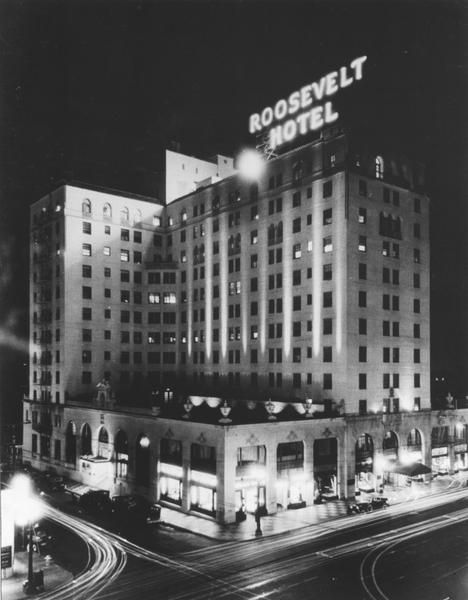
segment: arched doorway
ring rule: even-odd
[[[66,432],[65,445],[65,461],[70,464],[74,467],[76,463],[76,426],[74,422],[70,421],[67,426]]]
[[[314,440],[314,468],[315,494],[316,498],[320,496],[324,496],[328,499],[334,499],[338,497],[337,476],[337,450],[338,446],[336,437],[328,437]]]
[[[374,446],[372,437],[368,433],[363,433],[358,438],[355,445],[355,487],[356,493],[361,492],[365,492],[370,493],[375,491],[374,459]]]
[[[136,444],[135,461],[135,479],[137,485],[148,487],[150,482],[150,440],[146,434],[140,434],[137,438]]]
[[[115,468],[116,466],[115,475],[118,478],[126,478],[128,473],[128,438],[126,434],[123,430],[119,430],[116,435],[114,443],[115,457]]]
[[[81,437],[81,455],[86,456],[92,456],[92,434],[91,429],[88,423],[85,423],[82,428]]]
[[[407,440],[407,447],[405,455],[401,457],[402,462],[413,463],[422,462],[423,458],[422,453],[422,438],[421,433],[418,429],[414,428],[409,432]]]
[[[107,430],[105,427],[101,427],[99,431],[98,438],[98,450],[97,455],[98,457],[110,460],[111,456],[111,447],[109,443],[109,435]]]

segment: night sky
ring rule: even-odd
[[[11,418],[27,382],[26,357],[19,342],[28,337],[28,206],[65,178],[157,197],[164,149],[175,140],[183,152],[201,157],[219,153],[231,155],[248,142],[248,115],[363,54],[368,56],[362,81],[339,95],[340,112],[378,139],[426,163],[428,176],[427,190],[432,202],[432,364],[434,374],[445,373],[451,393],[468,394],[468,245],[463,242],[467,228],[468,135],[468,3],[451,1],[295,2],[225,2],[49,1],[0,1],[0,115],[1,131],[0,194],[2,210],[0,224],[1,277],[0,286],[1,396],[8,407],[3,416]]]

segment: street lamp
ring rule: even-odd
[[[34,580],[33,563],[33,551],[34,543],[33,538],[34,524],[40,515],[40,502],[32,496],[31,481],[26,475],[15,475],[12,481],[12,490],[14,494],[15,504],[15,522],[24,528],[27,525],[29,525],[28,570],[28,576],[27,580],[23,585],[24,591],[29,594],[36,592],[36,585]]]

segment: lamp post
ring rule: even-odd
[[[29,524],[28,537],[29,542],[28,547],[28,577],[23,586],[25,593],[30,594],[37,592],[33,568],[34,534],[34,524],[40,515],[40,506],[39,502],[32,494],[30,479],[24,475],[16,475],[12,482],[12,488],[15,498],[15,522],[23,527]]]

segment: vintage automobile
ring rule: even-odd
[[[119,521],[129,521],[133,523],[137,522],[144,523],[154,523],[160,520],[161,507],[142,496],[138,495],[121,495],[112,497],[112,514],[115,519]]]
[[[388,500],[386,497],[378,496],[374,496],[368,499],[355,502],[348,505],[347,510],[348,514],[356,514],[368,512],[371,512],[376,509],[385,508],[389,506]]]

